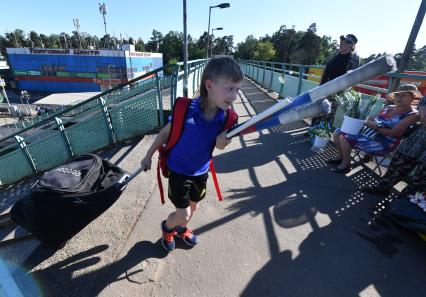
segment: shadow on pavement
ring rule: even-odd
[[[95,264],[101,261],[101,253],[107,249],[109,245],[103,245],[95,247],[77,254],[38,271],[32,271],[30,270],[53,255],[55,251],[47,248],[43,245],[39,246],[25,262],[23,265],[25,271],[16,271],[13,276],[21,289],[25,297],[26,296],[96,296],[107,286],[111,283],[122,279],[127,276],[127,272],[143,261],[150,258],[162,259],[168,254],[161,246],[160,240],[155,243],[147,241],[141,241],[134,245],[124,257],[100,269],[96,270],[80,275],[74,275],[75,272]]]
[[[426,275],[426,261],[423,255],[425,245],[417,236],[401,230],[381,219],[380,213],[388,202],[392,200],[395,194],[379,200],[377,196],[366,194],[358,190],[359,186],[375,182],[378,177],[367,168],[361,165],[347,176],[330,172],[330,166],[324,161],[335,156],[335,149],[329,144],[322,154],[315,154],[309,150],[310,144],[308,138],[299,134],[306,125],[302,121],[269,129],[269,134],[260,133],[259,139],[244,141],[240,138],[242,149],[228,152],[215,157],[216,170],[221,173],[229,173],[241,170],[248,170],[252,186],[238,189],[231,189],[228,199],[236,200],[229,208],[232,212],[226,216],[199,228],[193,232],[202,233],[245,215],[262,216],[267,234],[271,258],[254,276],[244,290],[241,296],[359,296],[368,288],[367,296],[373,292],[380,296],[424,296],[424,278],[419,276]],[[308,223],[312,230],[299,246],[297,255],[286,249],[280,251],[277,235],[273,227],[274,223],[290,232],[292,228]],[[271,162],[279,167],[285,177],[285,181],[270,186],[262,186],[254,169]],[[253,107],[260,112],[272,104],[266,100],[256,96]],[[321,223],[320,215],[326,215],[331,221],[327,224]]]

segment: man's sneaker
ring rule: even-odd
[[[186,227],[184,228],[177,226],[176,231],[177,229],[177,236],[181,238],[187,245],[191,246],[195,246],[197,243],[197,238],[190,229],[186,228]]]
[[[162,240],[162,244],[165,249],[170,252],[174,250],[175,246],[175,243],[174,236],[178,235],[175,229],[168,229],[165,224],[166,220],[161,223],[162,233],[163,231]]]
[[[389,194],[390,192],[390,188],[385,187],[382,185],[378,185],[374,186],[364,186],[360,188],[361,191],[373,194],[376,194],[385,196]]]

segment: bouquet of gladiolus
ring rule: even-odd
[[[416,192],[415,195],[409,195],[410,201],[411,202],[417,205],[425,212],[426,212],[426,192],[420,193],[422,192]]]

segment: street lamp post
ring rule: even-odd
[[[223,30],[223,27],[220,27],[212,29],[211,34],[212,38],[214,36],[213,32],[215,31],[213,30]],[[212,53],[213,45],[211,45],[210,48],[210,57],[213,57]]]
[[[208,23],[207,38],[206,58],[207,60],[209,57],[210,39],[210,28],[211,10],[213,8],[218,8],[222,9],[225,8],[229,8],[230,6],[230,4],[228,3],[221,3],[221,4],[214,6],[210,6],[209,9],[209,19]]]
[[[184,43],[183,47],[184,67],[183,91],[183,95],[184,97],[188,97],[188,67],[187,63],[188,57],[188,48],[187,27],[187,9],[186,0],[183,0],[183,23]]]

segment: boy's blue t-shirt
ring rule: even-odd
[[[225,118],[225,112],[221,109],[218,110],[214,118],[208,121],[205,118],[200,108],[201,101],[199,97],[190,103],[186,117],[182,134],[177,144],[172,149],[168,158],[168,165],[171,170],[178,173],[189,176],[196,176],[206,173],[209,169],[212,150],[215,145],[217,135],[222,132]]]

